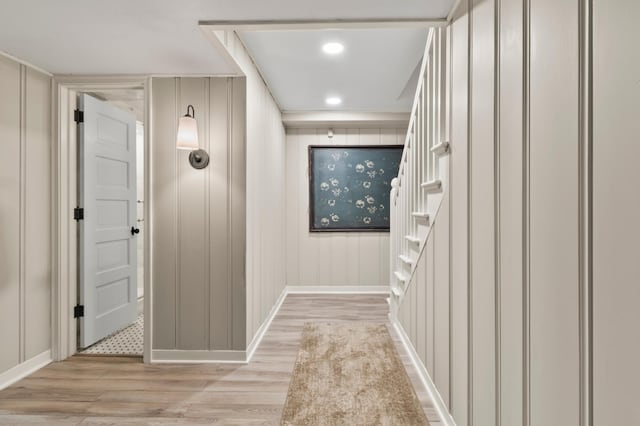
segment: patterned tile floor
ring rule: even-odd
[[[123,329],[116,332],[81,352],[81,354],[100,355],[126,355],[143,356],[143,315],[139,315],[134,323]]]

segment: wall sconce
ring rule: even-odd
[[[209,156],[207,152],[199,148],[197,125],[195,118],[195,111],[193,105],[188,105],[186,115],[180,118],[178,128],[176,147],[177,149],[190,150],[189,159],[190,165],[196,169],[202,169],[208,166],[209,160]]]

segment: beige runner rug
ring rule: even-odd
[[[282,425],[403,425],[429,425],[385,324],[348,323],[336,324],[308,323],[304,327],[301,345],[290,384],[281,422]]]

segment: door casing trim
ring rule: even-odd
[[[144,90],[144,123],[145,127],[144,144],[144,212],[145,218],[143,278],[144,282],[144,346],[143,359],[145,363],[150,362],[152,342],[152,293],[150,264],[151,254],[152,228],[150,179],[150,144],[152,128],[151,117],[151,88],[152,80],[150,76],[54,76],[52,87],[52,134],[53,146],[51,183],[52,189],[52,261],[51,334],[52,359],[60,361],[76,353],[77,341],[77,332],[76,321],[73,317],[73,311],[77,298],[77,226],[70,211],[75,205],[77,198],[77,168],[75,127],[69,128],[73,121],[73,115],[68,112],[75,107],[75,99],[70,99],[68,91],[79,92],[102,90],[139,89]]]

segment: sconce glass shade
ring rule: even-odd
[[[195,150],[199,149],[198,135],[197,128],[197,123],[193,115],[189,114],[189,107],[193,112],[193,107],[190,105],[187,109],[187,114],[179,119],[176,147],[178,149],[191,150]]]

